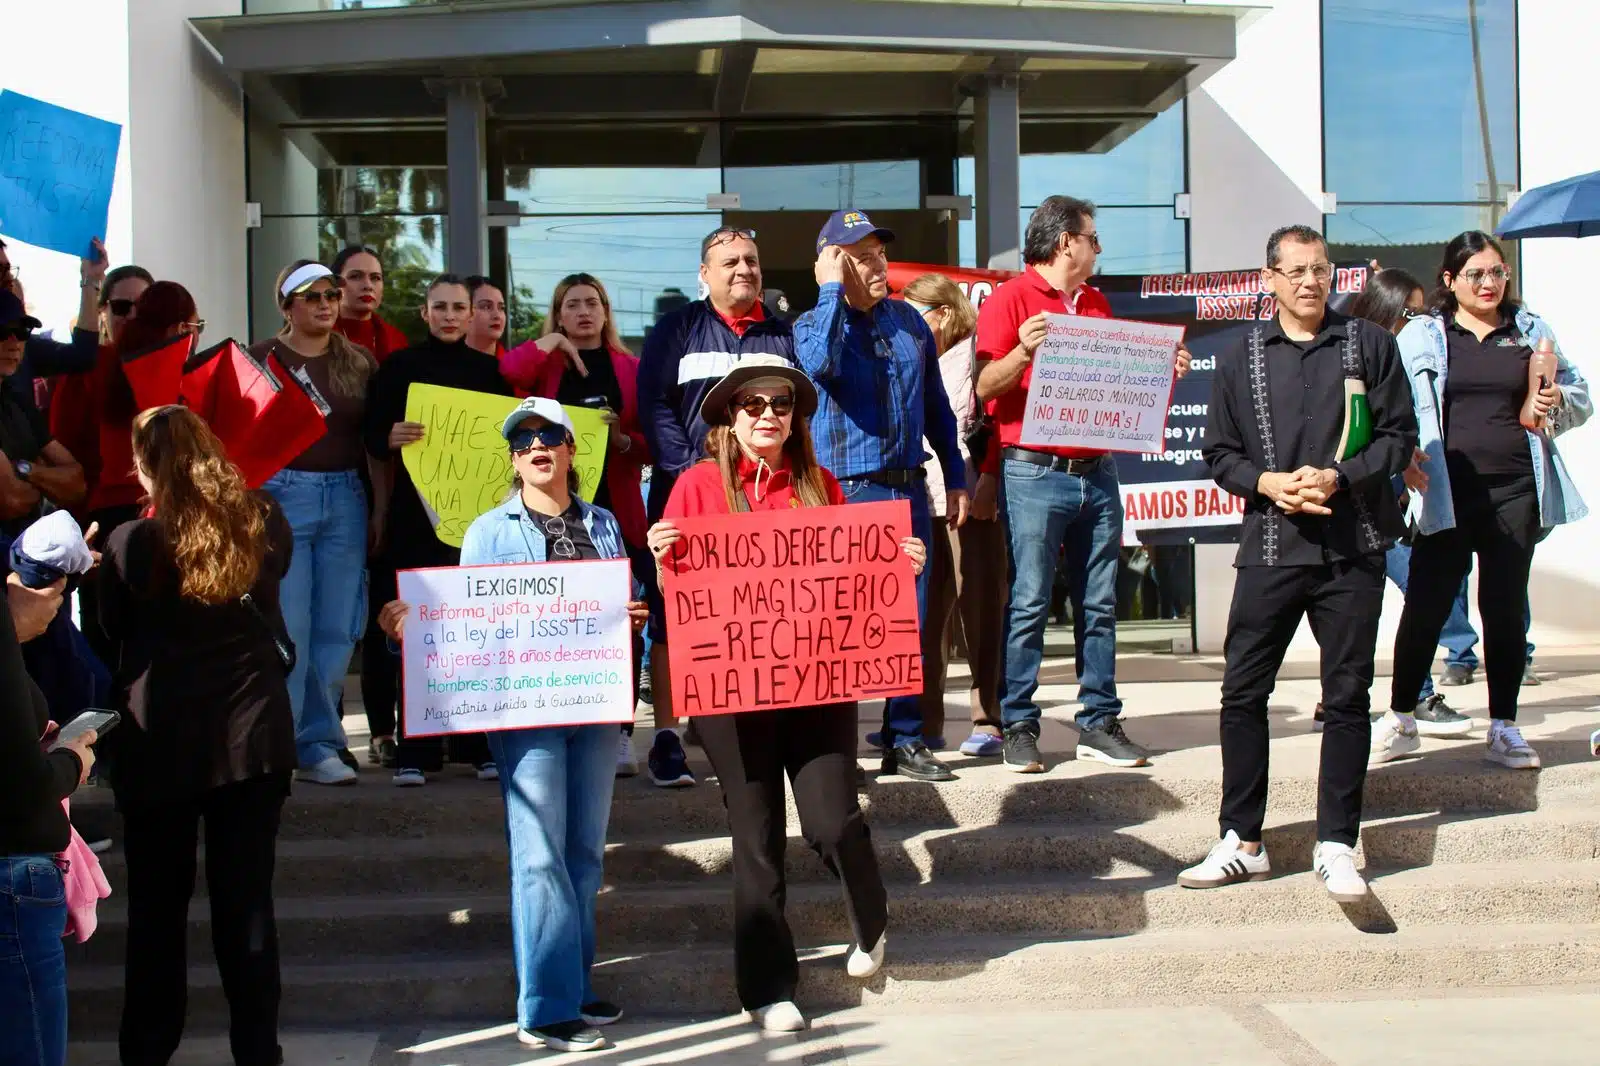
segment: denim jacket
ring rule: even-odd
[[[1448,344],[1443,321],[1437,317],[1414,318],[1396,338],[1412,389],[1419,431],[1418,447],[1427,454],[1422,467],[1429,480],[1426,491],[1411,494],[1407,520],[1423,536],[1454,528],[1456,520],[1444,451],[1442,409],[1448,371]],[[1550,416],[1550,433],[1528,432],[1543,527],[1578,521],[1589,513],[1553,440],[1562,433],[1583,424],[1594,411],[1586,380],[1561,352],[1553,333],[1545,321],[1525,309],[1517,310],[1515,323],[1521,342],[1532,348],[1548,336],[1559,357],[1557,381],[1562,393],[1562,404]]]
[[[474,520],[464,537],[460,559],[462,566],[487,564],[540,563],[548,561],[547,541],[543,529],[530,518],[519,494],[513,493],[508,499]],[[611,512],[575,498],[588,536],[603,559],[628,559],[618,522]],[[634,579],[632,592],[636,599],[642,596],[642,589]]]

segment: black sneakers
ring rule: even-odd
[[[1031,729],[1021,726],[1016,726],[1006,730],[1003,740],[1003,753],[1002,760],[1007,769],[1014,772],[1031,774],[1044,772],[1045,766],[1038,748],[1038,738]]]
[[[596,1027],[610,1025],[620,1020],[624,1014],[623,1009],[609,1001],[597,1000],[582,1006],[580,1012],[581,1020],[588,1025]]]
[[[1473,719],[1455,711],[1448,706],[1443,695],[1436,693],[1416,705],[1413,713],[1418,733],[1424,736],[1459,736],[1470,732],[1473,727]]]
[[[542,1047],[564,1052],[584,1052],[604,1049],[609,1046],[605,1037],[582,1019],[549,1024],[533,1030],[518,1030],[518,1041],[525,1046]]]
[[[932,754],[920,739],[907,745],[890,747],[884,751],[879,772],[884,775],[899,774],[916,780],[931,781],[946,781],[955,779],[955,774]]]
[[[1075,754],[1077,759],[1094,759],[1117,767],[1128,768],[1146,766],[1151,754],[1149,750],[1133,742],[1124,732],[1120,719],[1112,719],[1105,725],[1096,729],[1081,730]]]
[[[1446,687],[1455,687],[1468,685],[1474,682],[1474,669],[1458,664],[1447,664],[1437,681],[1436,685]]]

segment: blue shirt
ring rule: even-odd
[[[865,312],[848,307],[841,283],[831,282],[821,287],[816,307],[800,316],[793,325],[796,358],[819,389],[818,410],[809,424],[819,462],[841,480],[875,473],[920,468],[927,458],[920,442],[927,437],[943,469],[947,492],[965,488],[965,466],[959,451],[956,422],[939,373],[937,342],[919,313],[905,301],[884,299]]]

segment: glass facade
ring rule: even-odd
[[[1414,0],[1402,5],[1386,0],[1323,0],[1323,83],[1325,188],[1338,197],[1338,211],[1325,219],[1333,254],[1340,259],[1376,258],[1385,266],[1403,266],[1427,280],[1436,272],[1442,243],[1467,228],[1491,230],[1503,211],[1507,191],[1518,187],[1515,0]]]

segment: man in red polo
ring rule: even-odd
[[[1045,338],[1047,314],[1077,314],[1111,318],[1110,304],[1101,292],[1087,285],[1100,247],[1093,204],[1069,197],[1052,195],[1033,212],[1024,237],[1024,273],[1002,284],[981,306],[977,324],[978,396],[988,407],[996,428],[1002,501],[1015,576],[1008,606],[1002,703],[1005,766],[1017,772],[1036,773],[1045,769],[1038,748],[1040,710],[1035,699],[1056,564],[1064,544],[1074,603],[1081,616],[1079,739],[1076,756],[1126,768],[1145,765],[1150,753],[1127,736],[1120,722],[1121,703],[1115,685],[1116,587],[1122,537],[1123,511],[1115,460],[1106,452],[1067,447],[1021,447],[1020,438],[1034,354]],[[1179,348],[1176,368],[1180,376],[1188,370],[1188,352]]]

